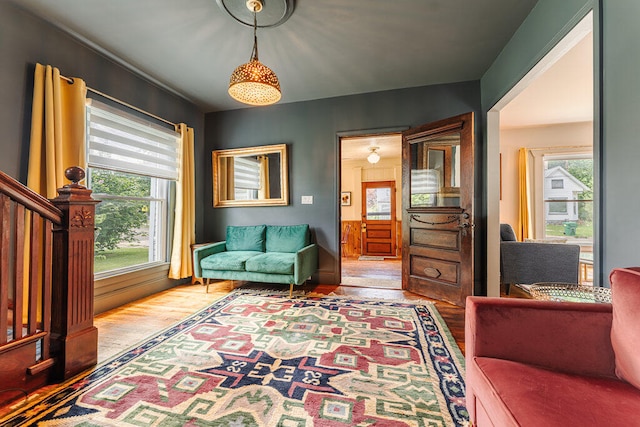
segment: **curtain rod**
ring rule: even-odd
[[[530,151],[544,150],[559,149],[576,149],[589,148],[593,148],[593,146],[589,145],[578,145],[574,146],[559,146],[543,147],[539,147],[529,148],[523,147]]]
[[[94,89],[87,86],[87,90],[105,98],[148,116],[177,128],[176,124],[172,122],[153,114],[139,108],[128,103]],[[72,84],[74,83],[73,78],[65,77],[67,76],[60,75],[61,78]]]

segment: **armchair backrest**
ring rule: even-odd
[[[580,247],[578,245],[564,244],[531,243],[515,242],[501,242],[501,252],[502,282],[508,284],[530,284],[544,282],[578,283]]]
[[[500,235],[501,241],[517,241],[517,238],[515,233],[513,229],[510,224],[500,224]]]

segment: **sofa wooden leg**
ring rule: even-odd
[[[290,285],[289,293],[289,297],[291,300],[292,296],[294,284],[292,282]]]
[[[205,280],[206,292],[207,294],[209,290],[210,279],[211,280],[210,278],[209,278],[205,278],[207,279],[203,279]]]

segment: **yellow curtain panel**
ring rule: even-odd
[[[191,255],[191,246],[195,241],[195,179],[194,156],[194,130],[183,124],[179,124],[177,129],[181,136],[181,158],[179,176],[176,186],[176,203],[173,241],[169,279],[179,279],[189,277],[193,274]]]
[[[45,197],[52,198],[57,196],[57,189],[69,183],[64,176],[64,171],[70,166],[79,166],[86,170],[85,147],[85,115],[86,85],[83,80],[75,78],[70,82],[60,76],[60,71],[54,67],[37,64],[34,75],[34,85],[27,183],[28,187]],[[27,237],[25,241],[24,266],[27,272],[30,260],[30,241]],[[28,307],[29,276],[25,274],[23,306]],[[32,230],[28,220],[25,225],[25,236],[29,236]],[[38,293],[38,319],[41,315],[41,301],[42,295]],[[41,277],[42,265],[38,265],[38,277]],[[44,242],[42,240],[40,250],[42,254]],[[27,320],[26,310],[23,321]]]
[[[517,237],[521,241],[530,237],[530,203],[529,192],[528,167],[527,161],[528,151],[526,148],[519,148],[519,155],[518,181],[519,195],[518,222],[516,232]]]
[[[262,200],[270,198],[270,194],[269,179],[270,181],[269,172],[269,160],[267,156],[260,156],[258,157],[260,164],[260,186],[258,198]]]
[[[71,83],[60,77],[60,71],[54,67],[36,64],[33,99],[31,132],[27,186],[47,198],[54,198],[57,194],[56,189],[68,184],[63,172],[70,166],[79,166],[86,170],[85,141],[85,117],[86,85],[84,81],[75,77]]]

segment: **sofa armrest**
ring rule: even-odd
[[[491,357],[531,364],[554,370],[577,374],[615,377],[614,355],[610,338],[612,319],[612,308],[610,304],[575,303],[503,298],[468,297],[466,306],[465,333],[465,346],[467,363],[471,364],[474,357]]]
[[[302,283],[314,274],[318,267],[318,249],[317,244],[311,244],[296,252],[296,259],[294,269],[294,279],[296,286]]]
[[[202,270],[200,266],[200,262],[206,257],[213,254],[226,251],[226,241],[218,242],[196,248],[193,253],[193,261],[194,277],[202,277]]]

